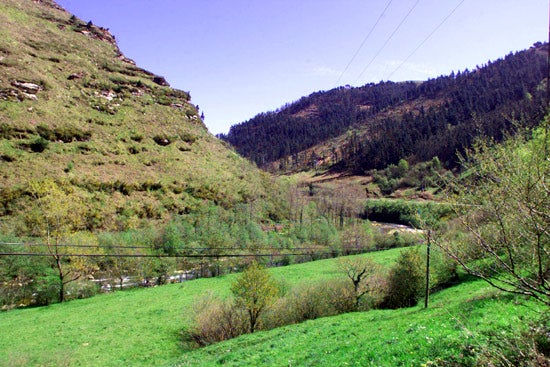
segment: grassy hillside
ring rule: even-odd
[[[88,209],[87,217],[96,218],[88,224],[93,229],[122,229],[134,226],[142,219],[163,219],[174,213],[187,213],[206,201],[229,207],[236,203],[267,197],[266,188],[273,185],[268,178],[210,134],[202,122],[188,92],[172,89],[164,79],[140,68],[122,54],[108,30],[75,18],[51,1],[8,0],[0,2],[0,177],[0,214],[3,218],[3,231],[25,231],[21,223],[9,220],[24,210],[30,201],[27,195],[28,181],[51,178],[85,199]]]
[[[503,345],[488,345],[487,340],[491,335],[511,336],[518,324],[527,323],[530,319],[540,317],[544,312],[530,304],[518,303],[515,299],[500,296],[479,281],[465,283],[434,295],[429,310],[418,307],[396,310],[378,310],[360,313],[353,313],[310,321],[300,324],[242,337],[184,354],[174,366],[211,366],[215,365],[236,366],[454,366],[463,366],[473,361],[473,355],[481,350],[494,357],[505,350]]]
[[[436,358],[445,358],[460,353],[465,340],[470,337],[476,337],[484,330],[497,330],[506,332],[519,320],[527,320],[537,316],[537,307],[517,299],[502,297],[479,282],[467,282],[433,295],[430,309],[424,310],[419,307],[392,311],[384,310],[348,314],[336,317],[326,318],[246,336],[198,350],[188,351],[181,346],[178,332],[190,322],[190,310],[197,297],[208,291],[221,296],[228,295],[233,274],[219,278],[204,279],[154,288],[114,293],[41,308],[15,310],[0,314],[2,333],[0,340],[0,364],[8,366],[40,365],[45,366],[149,366],[153,365],[206,366],[221,364],[236,366],[266,365],[283,366],[386,365],[420,365]],[[338,277],[334,260],[324,260],[269,270],[274,276],[290,285]],[[366,255],[386,267],[394,261],[401,250],[397,249]],[[484,339],[473,338],[472,346],[483,345]]]

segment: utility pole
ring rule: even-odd
[[[546,77],[547,81],[546,90],[546,101],[547,113],[550,107],[550,0],[549,2],[549,32],[547,48],[547,73]]]
[[[425,298],[425,303],[424,307],[428,309],[429,297],[429,288],[430,284],[429,280],[430,276],[430,256],[431,234],[431,230],[427,230],[427,243],[426,264],[426,277]]]

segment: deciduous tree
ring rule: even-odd
[[[34,199],[34,206],[28,213],[26,218],[28,227],[33,229],[35,234],[43,238],[46,246],[46,253],[54,260],[54,267],[58,273],[59,302],[63,302],[65,298],[65,286],[69,283],[77,280],[91,271],[94,267],[91,263],[82,257],[70,256],[87,251],[82,247],[73,247],[67,242],[73,234],[84,227],[84,212],[85,208],[79,195],[74,192],[71,188],[60,185],[51,180],[29,182],[29,191]]]
[[[532,138],[527,141],[519,135],[509,139],[504,144],[493,146],[486,142],[480,142],[467,156],[463,163],[465,174],[454,182],[453,189],[455,193],[452,197],[462,228],[469,235],[457,244],[442,239],[437,243],[469,273],[481,278],[500,290],[529,296],[550,306],[550,163],[548,152],[550,142],[547,129],[539,128],[534,133]]]
[[[279,293],[279,289],[275,281],[267,271],[256,262],[252,262],[247,268],[236,280],[231,286],[231,290],[235,298],[235,305],[243,310],[247,313],[249,322],[249,329],[252,334],[256,330],[259,318],[262,313],[268,307],[274,303]]]

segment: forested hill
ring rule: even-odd
[[[228,134],[219,136],[235,146],[238,152],[256,162],[260,167],[279,172],[298,171],[320,166],[360,173],[373,168],[381,168],[405,158],[412,162],[424,161],[436,156],[449,167],[456,163],[456,152],[470,145],[476,136],[484,135],[499,139],[518,124],[528,124],[541,118],[545,101],[546,44],[536,43],[533,47],[507,56],[479,67],[421,82],[382,82],[355,88],[343,87],[324,92],[313,93],[274,112],[262,113],[247,121],[232,127]]]

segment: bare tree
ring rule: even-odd
[[[355,310],[359,310],[360,303],[363,296],[373,290],[373,286],[372,282],[373,278],[377,273],[379,268],[378,265],[368,258],[357,256],[351,257],[344,257],[339,260],[338,265],[339,271],[345,275],[351,282],[353,286],[353,292],[355,304]]]
[[[495,146],[485,143],[480,143],[468,154],[463,162],[465,174],[451,183],[452,198],[461,228],[468,234],[459,241],[446,240],[444,236],[437,239],[436,243],[468,272],[484,280],[500,290],[528,296],[550,306],[550,160],[548,156],[548,138],[546,130],[540,129],[535,131],[533,138],[527,141],[519,137],[507,140],[504,144]]]

